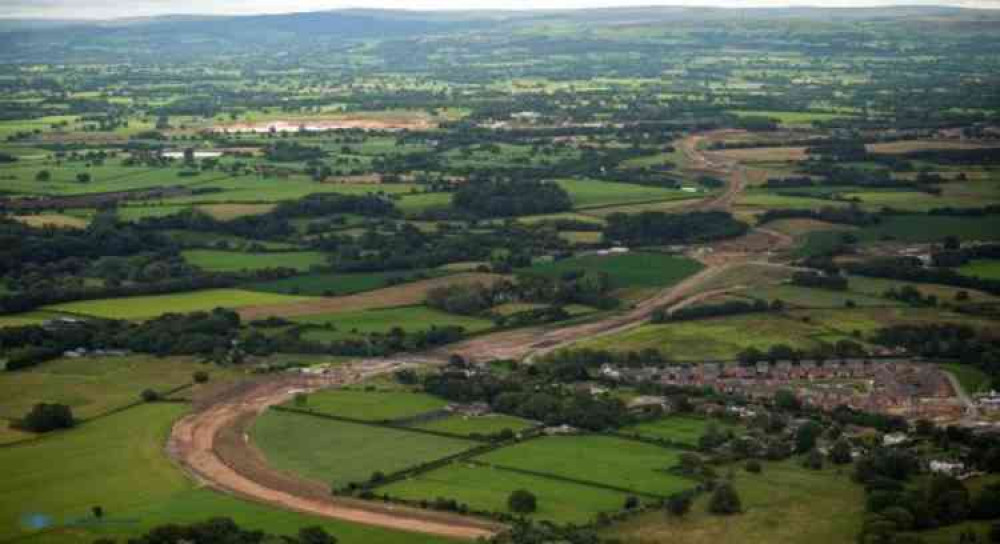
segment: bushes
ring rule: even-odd
[[[768,311],[770,307],[766,302],[758,300],[753,302],[735,301],[729,301],[721,303],[684,307],[669,313],[663,309],[656,309],[651,316],[651,322],[655,324],[668,322],[706,318]]]
[[[792,277],[792,284],[804,287],[815,288],[819,288],[842,291],[848,289],[848,282],[847,278],[837,275],[824,275],[808,272],[795,272]]]
[[[537,499],[535,495],[528,491],[523,489],[519,489],[512,492],[508,499],[508,508],[513,512],[521,514],[528,514],[537,511]]]
[[[463,185],[454,193],[452,204],[455,208],[469,212],[480,217],[505,217],[551,213],[572,209],[572,203],[568,194],[563,188],[554,183],[535,181],[511,181],[489,180],[472,182]]]
[[[646,212],[628,215],[619,212],[608,216],[604,234],[605,239],[631,245],[683,244],[701,242],[739,236],[747,232],[748,228],[746,224],[735,219],[728,212],[711,211],[680,214],[669,214],[662,212]]]
[[[70,407],[62,404],[39,403],[35,405],[24,418],[11,424],[15,428],[38,433],[48,432],[54,430],[72,428],[76,423]]]
[[[729,515],[739,513],[742,511],[741,501],[737,493],[730,483],[724,482],[717,485],[710,499],[708,507],[708,511],[714,514],[721,515]]]

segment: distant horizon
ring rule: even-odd
[[[352,5],[358,0],[295,0],[287,3],[274,0],[139,0],[123,5],[110,5],[97,0],[0,0],[1,20],[16,20],[33,19],[57,21],[110,21],[122,19],[157,17],[282,15],[287,14],[354,10],[377,11],[435,12],[472,12],[479,11],[512,12],[631,8],[679,8],[702,7],[729,9],[764,9],[797,8],[810,9],[930,8],[934,7],[993,10],[1000,9],[1000,0],[955,0],[947,1],[925,0],[829,0],[823,1],[755,0],[675,0],[667,2],[620,0],[475,0],[465,2],[450,0],[375,0],[364,6]]]

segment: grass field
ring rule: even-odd
[[[475,509],[491,511],[508,512],[507,500],[511,492],[518,489],[528,489],[537,496],[538,510],[530,518],[561,523],[585,523],[592,520],[599,512],[620,510],[624,504],[626,494],[610,490],[523,474],[490,467],[466,464],[453,464],[407,480],[398,482],[377,490],[393,496],[415,500],[432,500],[438,497],[452,498]]]
[[[308,408],[316,412],[369,421],[382,421],[399,419],[441,409],[447,405],[447,401],[424,393],[404,391],[395,391],[387,392],[338,389],[322,391],[308,396]]]
[[[41,514],[60,524],[87,517],[92,506],[100,505],[112,516],[125,510],[151,506],[192,485],[186,477],[169,462],[162,450],[171,422],[186,411],[186,406],[173,404],[147,404],[76,429],[23,445],[0,449],[0,463],[18,470],[7,470],[0,484],[0,541],[19,535],[23,516],[35,513]]]
[[[288,300],[258,307],[244,309],[241,313],[245,318],[252,319],[274,315],[289,317],[327,314],[420,305],[425,302],[428,291],[437,287],[458,284],[480,284],[489,285],[505,277],[494,273],[453,273],[447,276],[428,279],[345,296],[307,299],[292,297]],[[265,296],[281,297],[287,295],[276,295],[265,293],[256,293]]]
[[[742,502],[744,513],[726,517],[713,516],[706,511],[709,495],[703,494],[696,500],[691,512],[682,518],[669,517],[661,511],[653,511],[602,531],[602,537],[615,538],[626,544],[665,542],[673,544],[737,544],[763,542],[771,544],[840,544],[853,542],[861,525],[864,511],[864,490],[851,481],[849,472],[830,468],[815,472],[801,467],[796,459],[778,463],[765,463],[763,473],[754,476],[737,468],[734,484]]]
[[[984,279],[991,279],[995,280],[1000,279],[1000,260],[975,260],[959,268],[959,271],[964,275],[976,277]]]
[[[621,351],[654,348],[675,359],[695,361],[735,359],[739,352],[750,347],[765,350],[775,344],[785,344],[795,348],[806,349],[815,347],[820,340],[829,342],[844,338],[845,334],[839,334],[820,326],[772,314],[752,314],[654,325],[649,324],[617,334],[597,338],[581,342],[574,346]]]
[[[844,307],[849,300],[858,306],[886,306],[903,304],[893,300],[881,298],[872,294],[866,294],[850,290],[844,291],[816,288],[810,288],[792,285],[781,285],[762,289],[757,289],[747,292],[748,296],[766,301],[781,300],[791,306],[806,308],[813,308]]]
[[[304,271],[313,266],[318,266],[326,263],[326,258],[324,254],[311,251],[263,253],[246,253],[230,251],[212,250],[199,250],[183,250],[182,255],[188,263],[204,270],[216,272],[235,272],[243,270],[253,270],[269,268],[292,268],[299,271]]]
[[[661,201],[691,198],[690,194],[678,190],[623,183],[609,182],[585,179],[563,179],[556,182],[570,195],[574,208],[579,209],[654,201]]]
[[[395,308],[376,309],[354,312],[345,312],[313,315],[294,318],[292,320],[298,323],[319,324],[329,324],[335,327],[337,332],[346,333],[387,333],[397,326],[408,332],[429,329],[433,327],[456,326],[463,327],[468,334],[490,329],[494,326],[493,322],[487,319],[451,314],[423,306],[408,306]]]
[[[148,388],[160,391],[166,391],[192,382],[192,374],[197,370],[207,370],[214,377],[233,376],[237,371],[217,369],[186,357],[157,358],[145,355],[132,355],[124,357],[63,358],[48,362],[29,369],[0,373],[0,418],[16,418],[22,416],[37,402],[57,402],[70,405],[76,417],[90,417],[140,400],[140,392]]]
[[[0,316],[0,328],[42,324],[46,321],[55,318],[60,314],[51,313],[43,311],[35,311],[16,314]]]
[[[532,440],[485,454],[477,459],[485,463],[528,470],[628,489],[637,492],[666,496],[694,486],[693,482],[664,471],[677,464],[679,452],[640,442],[596,435],[578,436],[553,436]]]
[[[516,433],[532,427],[536,425],[528,420],[501,414],[492,414],[487,416],[471,417],[457,415],[413,425],[416,428],[438,431],[467,436],[474,434],[486,435],[498,433],[505,429],[509,429]]]
[[[116,319],[138,319],[151,318],[167,313],[182,313],[211,310],[217,307],[236,308],[249,306],[307,301],[308,297],[272,294],[235,289],[211,289],[191,292],[83,301],[66,303],[45,307],[46,310]]]
[[[364,544],[375,542],[390,544],[431,544],[451,541],[418,534],[393,531],[273,509],[199,487],[180,472],[164,453],[163,445],[172,422],[187,410],[183,405],[162,403],[144,405],[29,444],[0,449],[0,464],[19,467],[7,473],[0,483],[0,540],[15,540],[35,544],[88,544],[101,537],[125,540],[158,525],[203,521],[214,516],[229,516],[242,526],[290,536],[305,526],[321,525],[345,544]],[[51,524],[48,531],[33,533],[23,526],[24,516],[41,513]],[[101,505],[105,512],[105,524],[79,523],[90,519],[90,508]]]
[[[621,432],[629,434],[634,433],[645,436],[670,440],[696,446],[700,437],[704,434],[710,425],[714,425],[721,430],[730,430],[737,432],[741,427],[716,420],[711,420],[703,418],[680,416],[671,416],[642,423],[621,429]]]
[[[978,368],[971,365],[955,363],[940,363],[938,366],[954,375],[967,393],[972,394],[985,391],[990,388],[991,379],[987,374]]]
[[[699,271],[702,267],[698,262],[682,257],[652,253],[629,253],[619,255],[599,256],[595,255],[570,258],[534,266],[524,271],[551,277],[558,277],[570,271],[590,270],[608,273],[613,288],[640,287],[660,287],[674,284]]]
[[[268,459],[277,468],[337,486],[368,480],[376,470],[388,474],[411,466],[461,452],[474,444],[467,441],[368,425],[342,422],[312,416],[271,410],[255,420],[252,432],[252,438]]]
[[[939,216],[917,215],[899,215],[884,218],[880,224],[863,228],[855,233],[864,241],[876,241],[888,239],[910,242],[938,242],[949,236],[955,236],[963,240],[995,240],[1000,238],[1000,215],[989,215],[978,217]]]
[[[248,284],[245,288],[256,291],[289,294],[314,295],[343,295],[369,291],[389,286],[393,280],[399,280],[412,277],[417,274],[426,275],[430,277],[446,275],[447,271],[433,270],[427,270],[403,273],[399,272],[345,273],[311,274],[264,282]]]

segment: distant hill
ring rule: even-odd
[[[509,11],[495,10],[444,12],[363,9],[248,16],[178,15],[121,19],[94,22],[21,19],[0,20],[0,62],[103,62],[204,60],[208,56],[236,56],[269,53],[285,56],[334,50],[353,41],[373,39],[392,40],[484,30],[494,32],[543,24],[576,25],[586,28],[614,25],[651,26],[675,23],[711,23],[720,21],[813,20],[819,23],[888,20],[923,21],[989,29],[1000,23],[1000,11],[927,6],[864,8],[778,8],[732,9],[697,7],[640,7],[546,11]]]

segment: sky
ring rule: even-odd
[[[562,9],[648,5],[702,5],[720,7],[776,7],[799,6],[846,7],[884,5],[948,5],[975,8],[1000,9],[1000,0],[658,0],[238,0],[0,0],[0,18],[102,19],[173,14],[251,14],[296,12],[348,8],[370,8],[426,10],[485,9]]]

